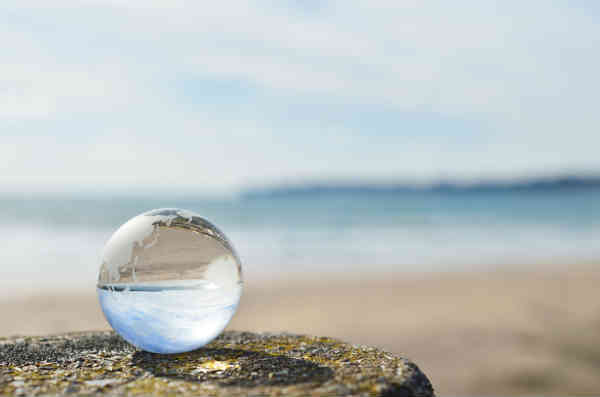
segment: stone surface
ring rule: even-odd
[[[46,337],[8,338],[0,339],[0,395],[125,395],[280,396],[378,396],[427,397],[435,395],[430,382],[415,364],[405,359],[371,347],[350,345],[334,339],[284,334],[260,334],[230,331],[225,333],[204,348],[188,353],[169,355],[152,354],[137,350],[112,332],[93,332],[68,334]]]

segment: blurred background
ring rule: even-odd
[[[0,336],[107,328],[95,298],[95,285],[103,245],[114,230],[131,217],[152,208],[179,207],[198,212],[219,226],[234,243],[244,264],[246,291],[230,328],[320,334],[378,346],[415,359],[442,395],[577,394],[600,392],[600,270],[600,140],[597,95],[600,90],[600,6],[594,1],[314,1],[209,2],[134,0],[5,0],[0,7],[0,254]]]

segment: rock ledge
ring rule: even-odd
[[[351,345],[329,338],[284,334],[262,334],[228,331],[205,347],[189,353],[170,355],[151,354],[137,350],[112,332],[97,332],[75,333],[54,336],[0,339],[0,395],[56,395],[61,394],[122,396],[145,395],[163,396],[170,395],[247,396],[378,396],[427,397],[435,396],[430,382],[415,364],[405,359],[371,347]]]

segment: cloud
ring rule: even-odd
[[[443,2],[329,1],[301,7],[295,2],[223,2],[207,4],[187,1],[54,0],[8,1],[0,15],[0,34],[6,43],[0,56],[0,181],[5,186],[53,186],[60,188],[171,184],[194,189],[226,189],[251,183],[299,178],[357,177],[376,178],[433,178],[438,176],[481,177],[600,168],[600,160],[594,149],[600,142],[596,129],[600,118],[594,108],[596,92],[600,89],[600,31],[597,12],[570,2],[508,1],[497,4],[472,1]]]

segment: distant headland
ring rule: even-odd
[[[276,198],[355,194],[356,195],[390,194],[433,193],[481,193],[520,192],[524,193],[587,190],[600,190],[600,175],[596,176],[563,176],[531,178],[506,181],[487,180],[468,183],[448,180],[444,180],[426,184],[407,183],[403,182],[393,183],[381,183],[377,184],[362,182],[309,182],[293,184],[285,184],[268,187],[248,189],[241,194],[242,198],[250,199],[257,198]]]

